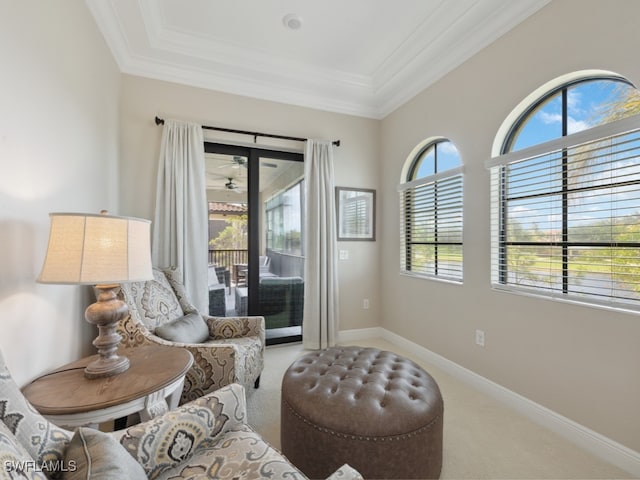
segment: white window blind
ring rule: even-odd
[[[445,172],[425,177],[400,185],[401,251],[401,272],[420,276],[435,277],[458,282],[463,280],[463,181],[462,166]]]
[[[371,202],[371,196],[361,195],[351,197],[343,199],[343,206],[340,219],[341,223],[341,229],[340,231],[350,236],[362,235],[363,231],[366,235],[371,235],[370,224],[371,213],[373,209]]]
[[[640,117],[636,116],[603,125],[492,159],[486,164],[491,170],[492,283],[495,287],[523,291],[571,300],[624,308],[640,309]]]

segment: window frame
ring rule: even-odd
[[[624,83],[635,88],[632,83],[622,77],[612,74],[584,76],[567,81],[548,90],[527,106],[506,131],[499,155],[484,163],[491,171],[491,247],[492,251],[491,268],[491,282],[494,289],[597,307],[636,312],[640,311],[640,301],[633,298],[572,291],[569,284],[570,248],[590,247],[607,248],[640,248],[640,243],[634,242],[619,243],[613,240],[597,245],[584,241],[580,242],[569,241],[569,210],[568,197],[576,191],[569,186],[568,152],[580,145],[597,142],[640,131],[640,114],[603,124],[571,134],[567,134],[567,92],[570,87],[591,81],[609,80]],[[507,219],[509,203],[519,198],[507,198],[507,167],[521,161],[556,153],[561,154],[562,176],[560,193],[562,198],[561,224],[562,230],[560,241],[513,242],[507,237],[509,225]],[[548,289],[532,286],[523,286],[509,280],[510,271],[506,252],[508,246],[562,247],[562,287]],[[510,152],[520,130],[540,106],[558,93],[562,94],[562,136],[555,139]],[[595,187],[597,191],[615,190],[616,184]],[[619,218],[612,215],[606,219]]]
[[[464,185],[462,160],[458,152],[459,166],[438,172],[438,144],[450,143],[455,147],[454,143],[449,139],[444,137],[432,137],[422,142],[414,150],[405,163],[403,178],[404,182],[398,185],[400,208],[400,244],[400,274],[409,276],[458,284],[462,284],[464,277],[463,259],[464,237],[464,223],[463,219],[464,201]],[[460,214],[460,241],[453,242],[436,240],[432,242],[416,241],[409,240],[413,237],[411,230],[415,213],[414,209],[407,209],[407,195],[422,186],[434,184],[434,194],[437,199],[437,185],[451,180],[455,181],[456,177],[460,177],[458,206]],[[439,265],[442,261],[439,257],[438,246],[459,246],[461,258],[459,275],[447,275],[439,272]],[[434,273],[419,272],[411,268],[413,247],[417,245],[433,245],[435,249],[434,258]],[[417,173],[425,153],[432,148],[434,149],[434,173],[418,178],[413,178]],[[434,199],[434,230],[437,238],[438,211],[442,207]]]

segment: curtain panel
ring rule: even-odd
[[[152,246],[152,256],[154,265],[159,268],[178,267],[182,272],[182,280],[189,297],[198,310],[204,314],[208,313],[208,213],[205,180],[204,143],[202,127],[196,124],[171,120],[166,120],[163,130],[157,181],[156,204]]]
[[[305,152],[305,177],[307,210],[305,230],[305,288],[303,334],[303,344],[305,348],[320,349],[335,345],[338,328],[338,287],[337,264],[336,219],[334,184],[333,149],[331,141],[307,140]]]

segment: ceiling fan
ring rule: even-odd
[[[231,161],[218,166],[218,168],[225,168],[230,167],[234,169],[237,169],[241,167],[248,168],[247,158],[242,156],[233,156]],[[261,167],[277,168],[278,164],[261,161]]]
[[[237,193],[241,193],[241,190],[239,186],[235,183],[233,178],[229,177],[228,182],[224,185],[227,190],[229,190],[233,191]]]
[[[242,167],[246,168],[247,166],[247,161],[246,157],[238,156],[233,156],[231,161],[218,166],[218,168],[225,168],[230,166],[232,168],[236,169]]]

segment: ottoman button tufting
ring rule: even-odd
[[[283,453],[310,478],[324,478],[344,463],[348,463],[361,472],[365,478],[439,478],[442,462],[443,401],[438,386],[431,376],[415,363],[394,353],[371,348],[351,347],[335,347],[305,355],[291,365],[283,377],[282,390],[281,442]],[[303,371],[298,370],[300,365],[307,366]]]

